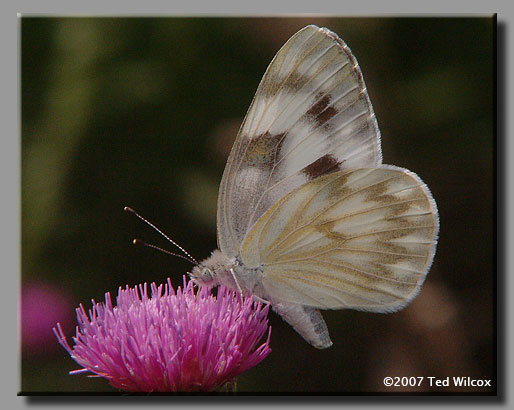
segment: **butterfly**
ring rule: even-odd
[[[225,285],[265,301],[308,342],[318,349],[330,347],[332,342],[320,309],[354,309],[373,312],[393,312],[405,307],[419,292],[435,255],[439,224],[437,207],[429,189],[416,174],[403,168],[382,164],[380,133],[359,65],[347,45],[331,30],[309,25],[292,36],[278,52],[266,70],[237,136],[224,171],[219,191],[217,215],[218,249],[191,270],[190,276],[199,285]]]

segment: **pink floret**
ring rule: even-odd
[[[106,292],[105,303],[94,303],[88,315],[81,304],[76,310],[78,321],[73,349],[68,343],[59,323],[54,331],[60,343],[83,369],[77,370],[70,374],[89,372],[109,380],[114,387],[135,392],[170,392],[211,391],[219,388],[240,374],[261,362],[271,351],[269,345],[270,331],[267,318],[269,307],[253,301],[250,296],[243,299],[234,291],[221,286],[215,297],[208,288],[193,289],[193,281],[186,282],[184,277],[184,287],[174,290],[169,279],[166,285],[151,285],[151,297],[147,296],[147,283],[134,288],[119,289],[116,308],[112,306],[110,294]],[[259,345],[260,341],[267,331],[267,339]]]

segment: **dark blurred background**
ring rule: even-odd
[[[315,350],[274,314],[270,314],[272,354],[260,365],[238,378],[238,391],[299,392],[458,391],[456,387],[385,388],[381,380],[386,376],[468,376],[482,379],[495,377],[493,206],[493,62],[494,20],[490,18],[21,18],[22,176],[22,253],[21,368],[23,392],[115,392],[105,380],[67,374],[79,367],[58,344],[50,329],[59,321],[69,339],[74,333],[76,305],[91,306],[91,299],[103,300],[105,291],[115,296],[119,286],[150,282],[163,283],[168,276],[177,286],[191,266],[183,260],[131,245],[134,236],[173,250],[158,234],[122,210],[127,205],[135,208],[201,260],[216,247],[216,204],[218,187],[228,153],[262,75],[277,50],[297,30],[310,23],[330,28],[345,40],[360,63],[381,131],[384,162],[413,170],[428,184],[439,207],[441,225],[440,238],[433,266],[419,296],[402,312],[384,315],[351,311],[332,311],[324,313],[335,346],[323,351]],[[467,392],[484,388],[462,388]]]

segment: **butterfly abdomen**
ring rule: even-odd
[[[304,339],[318,349],[322,349],[330,347],[333,344],[330,338],[327,326],[319,310],[311,307],[285,303],[272,303],[272,309],[294,328]]]

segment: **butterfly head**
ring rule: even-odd
[[[190,276],[196,284],[201,285],[213,286],[217,284],[215,280],[215,273],[212,268],[206,266],[201,264],[195,266],[190,274]]]
[[[234,262],[229,258],[224,255],[221,251],[217,250],[212,252],[211,256],[204,260],[193,268],[190,276],[197,285],[215,286],[225,282],[224,277],[228,275],[229,276],[228,272]]]

